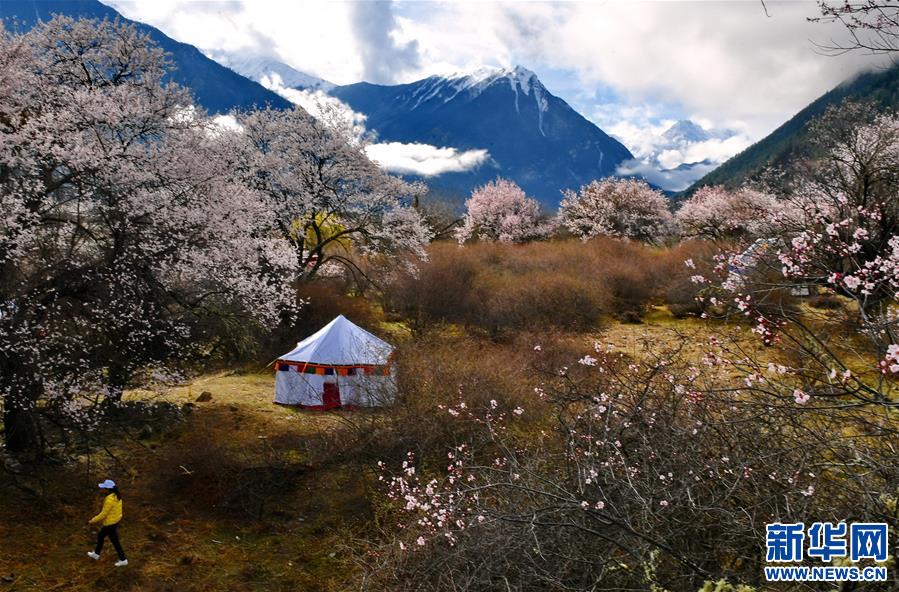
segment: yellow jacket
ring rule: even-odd
[[[91,524],[101,522],[103,526],[110,526],[116,524],[122,519],[123,513],[123,501],[114,494],[108,494],[104,500],[102,510],[94,517],[90,521]]]

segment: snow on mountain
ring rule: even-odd
[[[495,82],[508,83],[514,92],[521,91],[524,95],[529,95],[533,86],[536,97],[541,97],[545,89],[534,72],[520,66],[511,68],[481,67],[469,72],[458,72],[445,76],[432,76],[423,80],[412,96],[420,97],[420,102],[425,101],[434,96],[442,96],[446,102],[455,98],[459,93],[466,92],[473,96],[477,96]],[[546,109],[545,100],[541,108]]]
[[[271,81],[277,76],[284,87],[298,89],[327,91],[333,88],[333,84],[320,78],[299,71],[286,64],[275,59],[264,55],[230,53],[218,50],[203,50],[208,57],[242,75],[266,86],[266,80]]]
[[[521,112],[519,101],[520,94],[536,102],[538,117],[538,130],[545,136],[543,128],[543,115],[550,106],[546,97],[547,91],[534,72],[520,66],[509,68],[482,67],[470,72],[460,72],[445,76],[433,76],[424,80],[422,85],[413,92],[412,96],[416,101],[411,110],[433,99],[439,99],[446,103],[454,100],[463,93],[470,99],[476,98],[488,88],[496,83],[509,85],[515,97],[514,105],[517,114]]]
[[[675,123],[662,134],[663,137],[673,143],[696,142],[707,141],[711,136],[709,132],[697,124],[689,120],[680,120]]]

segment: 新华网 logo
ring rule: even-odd
[[[888,527],[886,523],[857,522],[849,524],[845,522],[814,522],[806,528],[804,523],[777,523],[766,525],[766,561],[770,563],[798,563],[808,560],[816,560],[833,565],[791,566],[765,566],[766,578],[770,581],[886,581],[886,566],[870,565],[861,566],[853,564],[866,560],[881,563],[886,561],[888,556]]]

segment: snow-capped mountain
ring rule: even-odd
[[[669,127],[661,136],[673,144],[679,144],[687,142],[699,142],[708,140],[713,135],[695,122],[688,120],[679,120]]]
[[[690,120],[679,120],[666,127],[656,128],[644,128],[629,136],[619,136],[633,151],[636,158],[622,164],[618,174],[642,176],[651,183],[669,191],[679,191],[684,189],[728,158],[742,150],[752,142],[749,138],[733,130],[705,128]]]
[[[334,87],[333,83],[297,70],[288,65],[273,58],[261,55],[232,53],[216,50],[203,50],[208,57],[238,73],[250,79],[264,84],[269,81],[274,81],[276,76],[280,79],[280,84],[288,88],[307,90],[318,90],[327,91]]]
[[[429,184],[466,195],[475,186],[498,176],[509,177],[547,205],[554,206],[560,201],[562,189],[576,188],[594,179],[614,174],[619,164],[633,157],[626,147],[580,115],[561,99],[550,93],[532,71],[517,65],[513,68],[480,68],[474,71],[443,76],[433,76],[407,84],[388,86],[362,82],[330,89],[330,94],[366,116],[366,128],[377,133],[379,142],[429,145],[460,150],[487,150],[489,158],[475,170],[448,173],[428,179]]]
[[[667,140],[672,144],[677,145],[681,145],[688,143],[706,142],[710,140],[726,140],[739,134],[738,132],[730,129],[725,129],[704,128],[698,124],[690,120],[679,120],[669,127],[662,135]]]
[[[520,101],[533,101],[537,110],[537,120],[538,130],[545,136],[542,126],[543,115],[549,107],[545,88],[533,72],[520,66],[508,69],[483,67],[469,73],[456,73],[446,77],[434,76],[425,79],[421,85],[412,92],[411,99],[407,104],[413,110],[432,101],[447,103],[462,95],[463,98],[474,99],[495,83],[508,84],[514,95],[514,104],[516,113],[521,114]]]

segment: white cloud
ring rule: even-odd
[[[232,114],[228,114],[214,116],[212,120],[215,125],[219,128],[226,131],[242,131],[244,128]]]
[[[685,163],[694,163],[706,160],[715,163],[721,163],[748,147],[753,142],[748,138],[740,134],[722,139],[715,138],[700,142],[689,143],[679,149],[666,151],[664,159],[661,154],[659,160],[665,168],[673,168]]]
[[[351,137],[361,141],[366,132],[365,124],[366,116],[351,109],[350,106],[336,98],[330,96],[320,90],[298,89],[285,87],[279,75],[273,73],[262,78],[259,82],[266,88],[278,94],[292,103],[299,106],[315,118],[337,124],[348,131]]]
[[[670,191],[680,191],[686,189],[697,179],[714,169],[718,165],[712,164],[698,164],[680,169],[674,169],[664,170],[653,164],[642,160],[636,159],[622,163],[615,172],[622,176],[634,175],[641,176],[654,185]]]
[[[366,145],[366,153],[372,160],[390,172],[431,177],[451,172],[464,172],[478,167],[489,158],[488,150],[481,149],[462,151],[449,147],[437,147],[429,144],[389,142]]]
[[[360,57],[362,49],[357,42],[351,17],[352,3],[320,0],[305,0],[301,2],[286,2],[282,0],[223,1],[173,0],[103,0],[127,17],[154,25],[175,39],[206,49],[216,49],[229,52],[244,52],[268,54],[303,72],[340,84],[355,82],[363,78],[364,66]]]
[[[439,147],[427,144],[394,142],[380,143],[375,142],[366,145],[365,150],[368,157],[382,168],[392,173],[432,177],[451,172],[462,172],[476,168],[485,162],[489,157],[488,150],[480,149],[463,151],[450,147]],[[365,126],[366,116],[353,110],[349,105],[318,90],[301,90],[284,87],[278,74],[263,77],[261,84],[301,107],[315,117],[337,124],[348,131],[351,139],[361,142],[365,141],[367,134]]]
[[[751,137],[758,140],[822,93],[861,70],[883,64],[887,59],[858,54],[835,57],[823,55],[814,44],[844,35],[840,26],[806,21],[817,13],[817,2],[767,2],[769,17],[758,0],[742,1],[672,2],[619,1],[575,2],[429,3],[410,11],[412,18],[399,21],[405,38],[417,39],[424,69],[440,69],[448,60],[459,66],[482,63],[505,65],[524,63],[539,73],[557,71],[570,73],[568,88],[551,89],[585,113],[591,112],[590,100],[580,96],[584,90],[613,91],[616,103],[651,110],[660,107],[677,111],[675,119],[698,116],[713,127],[745,127]],[[624,120],[630,120],[628,112],[620,113]]]
[[[364,79],[371,82],[387,84],[394,82],[407,71],[418,73],[420,66],[420,57],[418,51],[418,41],[414,39],[399,39],[394,33],[398,24],[391,2],[379,1],[351,2],[351,20],[357,44],[361,49],[360,55],[362,60]]]
[[[638,158],[648,157],[658,151],[658,147],[662,139],[662,134],[677,121],[667,118],[656,125],[642,118],[635,121],[623,121],[606,128],[606,132],[620,141]]]

